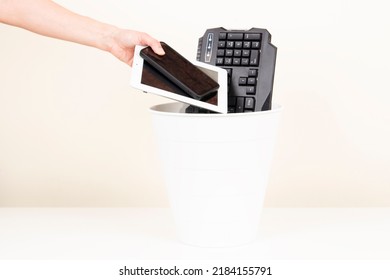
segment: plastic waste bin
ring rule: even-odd
[[[178,237],[184,243],[197,246],[210,247],[221,247],[241,245],[253,241],[256,237],[269,176],[278,127],[279,120],[282,110],[281,106],[273,105],[273,110],[250,113],[222,114],[191,114],[185,113],[185,104],[177,102],[158,105],[150,109],[164,180],[177,229]]]

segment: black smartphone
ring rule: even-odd
[[[197,100],[206,100],[216,95],[219,85],[219,84],[199,69],[167,44],[163,42],[160,42],[165,52],[165,55],[161,56],[157,54],[148,46],[140,51],[140,56],[153,67],[173,83],[183,90],[188,95]]]

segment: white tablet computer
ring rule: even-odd
[[[189,61],[219,84],[218,91],[216,95],[208,100],[203,101],[197,100],[191,97],[175,84],[169,80],[148,63],[140,56],[140,51],[146,46],[136,46],[135,50],[131,76],[131,86],[147,93],[155,94],[202,108],[221,113],[227,113],[227,71],[222,68],[197,61]]]

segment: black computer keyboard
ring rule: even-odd
[[[254,28],[247,30],[227,30],[221,27],[206,30],[205,34],[199,40],[197,56],[197,60],[224,68],[228,73],[228,113],[238,113],[270,110],[272,103],[272,95],[277,48],[271,43],[271,35],[266,29]],[[192,107],[187,110],[189,112],[205,112],[205,110],[200,110]]]

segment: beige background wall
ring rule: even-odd
[[[198,39],[207,28],[220,26],[237,29],[255,27],[267,28],[272,34],[278,53],[274,93],[274,101],[285,107],[265,206],[282,207],[328,206],[390,206],[390,53],[390,21],[384,1],[304,1],[243,1],[234,9],[224,1],[153,1],[63,0],[58,2],[79,13],[120,26],[145,31],[173,46],[187,58],[195,58]],[[0,206],[164,206],[168,205],[154,146],[148,109],[151,105],[169,101],[134,90],[129,86],[130,68],[106,53],[90,48],[43,37],[12,27],[0,24]]]

